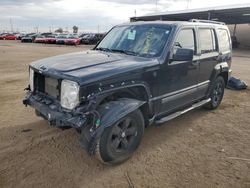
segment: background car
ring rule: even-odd
[[[56,39],[56,44],[65,44],[65,39],[69,38],[68,37],[68,34],[61,34],[57,36]]]
[[[45,43],[45,41],[46,37],[42,35],[38,35],[35,39],[34,42],[37,43]]]
[[[81,43],[84,44],[96,44],[103,38],[104,34],[88,34],[84,36],[83,36],[81,40]]]
[[[37,34],[35,33],[30,33],[28,34],[27,34],[21,38],[21,42],[24,42],[22,43],[27,42],[31,42],[29,43],[33,42],[34,42],[34,41],[37,36]]]
[[[9,34],[7,33],[1,33],[0,36],[0,40],[3,40],[5,35]]]
[[[48,44],[55,44],[56,42],[56,36],[58,35],[55,34],[51,34],[53,35],[48,35],[45,39],[45,43]]]
[[[17,36],[14,34],[6,34],[2,36],[2,39],[7,40],[16,40]]]
[[[19,40],[21,40],[23,36],[24,37],[28,34],[26,33],[20,33],[19,36],[18,34],[16,39]]]
[[[71,35],[67,35],[69,36],[65,39],[65,44],[68,45],[79,45],[81,42],[81,40],[78,35],[72,34]]]
[[[79,38],[82,38],[87,35],[92,34],[90,33],[83,33],[79,35]]]

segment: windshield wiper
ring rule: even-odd
[[[138,56],[139,54],[135,52],[131,51],[122,50],[118,49],[113,49],[107,48],[99,47],[94,49],[97,50],[109,52],[115,52],[122,53],[128,55]]]
[[[138,56],[139,54],[133,51],[122,50],[116,49],[109,49],[113,52],[124,53],[124,54],[129,55]]]

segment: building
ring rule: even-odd
[[[190,9],[179,11],[173,11],[156,13],[138,17],[131,17],[130,20],[131,22],[138,21],[151,21],[156,20],[187,21],[191,19],[196,19],[209,20],[218,21],[226,23],[229,27],[232,36],[236,36],[237,39],[240,44],[239,47],[244,48],[250,48],[250,4],[242,4],[240,5],[235,5],[219,7],[215,7],[196,9]]]

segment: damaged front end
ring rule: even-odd
[[[42,94],[32,94],[32,92],[28,92],[24,100],[23,99],[23,104],[27,106],[28,105],[32,107],[36,110],[37,115],[42,117],[48,121],[50,125],[55,126],[60,128],[71,127],[79,129],[80,128],[87,122],[87,117],[83,113],[78,111],[78,110],[67,111],[62,109],[59,103],[54,100],[51,98]]]
[[[60,103],[52,98],[44,94],[40,93],[33,93],[32,91],[28,91],[26,96],[23,102],[24,105],[28,105],[32,107],[36,110],[36,114],[42,117],[48,121],[50,125],[55,126],[59,128],[66,128],[70,127],[75,128],[80,131],[80,145],[92,156],[95,152],[95,148],[98,141],[103,133],[104,129],[112,125],[117,121],[138,108],[146,102],[135,100],[137,99],[122,98],[115,101],[111,101],[107,103],[97,107],[96,102],[94,98],[89,99],[86,105],[79,106],[72,110],[67,110],[61,107]]]
[[[23,103],[26,107],[28,105],[32,107],[36,110],[36,115],[37,115],[47,120],[50,125],[63,129],[68,128],[74,128],[78,130],[78,132],[84,134],[81,132],[85,131],[85,135],[87,135],[92,138],[83,144],[80,138],[80,143],[83,148],[90,154],[91,153],[89,148],[92,147],[95,142],[97,129],[100,124],[100,116],[98,112],[94,110],[90,110],[93,106],[89,104],[85,106],[79,106],[72,110],[68,110],[61,107],[60,103],[52,98],[41,93],[33,93],[32,91],[28,91],[24,100],[23,99]]]

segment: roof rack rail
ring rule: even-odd
[[[225,25],[225,23],[224,22],[220,22],[211,20],[206,20],[194,19],[190,19],[189,22],[194,22],[207,23],[216,24]]]

